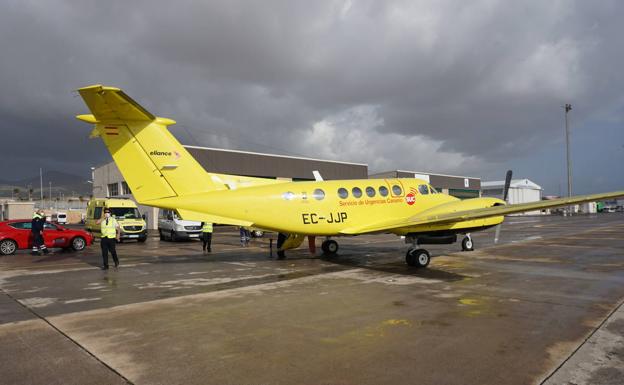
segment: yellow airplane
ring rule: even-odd
[[[430,254],[418,245],[457,242],[457,234],[463,234],[462,246],[463,250],[473,250],[473,242],[469,233],[490,228],[502,223],[506,214],[549,208],[624,196],[624,191],[510,205],[503,200],[494,198],[477,198],[462,200],[438,192],[425,181],[417,179],[377,179],[292,182],[206,172],[202,167],[171,134],[167,127],[176,123],[170,119],[154,116],[118,88],[98,85],[78,89],[92,114],[78,115],[78,119],[95,125],[91,137],[101,137],[138,202],[145,205],[177,210],[183,219],[242,226],[251,226],[278,232],[278,258],[285,258],[284,250],[298,247],[306,236],[327,236],[321,247],[326,254],[335,254],[339,248],[337,242],[329,237],[375,233],[392,233],[406,237],[406,243],[412,244],[406,255],[406,261],[409,266],[426,267],[430,261]]]

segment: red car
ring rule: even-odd
[[[20,220],[12,220],[0,222],[0,254],[5,255],[12,254],[18,249],[28,249],[32,248],[33,237],[31,231],[31,220],[25,219]],[[93,243],[93,237],[87,231],[69,229],[59,225],[46,222],[44,228],[43,235],[46,247],[51,248],[55,248],[72,249],[78,251],[84,250],[85,248]]]

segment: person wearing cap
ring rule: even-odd
[[[33,215],[31,223],[31,231],[33,239],[32,254],[35,255],[40,255],[42,251],[43,253],[48,255],[49,251],[45,245],[43,235],[45,220],[45,215],[42,209],[38,209]]]
[[[110,252],[113,258],[114,264],[116,268],[119,266],[119,262],[116,251],[116,243],[120,238],[120,227],[117,221],[111,214],[110,209],[104,209],[104,217],[96,222],[101,225],[101,247],[103,264],[101,269],[106,271],[109,267],[108,262],[108,253]]]

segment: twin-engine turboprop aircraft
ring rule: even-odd
[[[339,248],[337,242],[329,237],[373,233],[393,233],[404,237],[413,245],[407,252],[406,261],[409,266],[426,267],[430,261],[430,254],[418,245],[436,243],[452,243],[457,241],[457,234],[466,235],[461,244],[464,250],[472,250],[473,244],[469,234],[501,224],[506,214],[516,213],[610,198],[624,195],[622,191],[522,204],[508,205],[504,200],[493,198],[478,198],[462,200],[438,192],[425,181],[417,179],[377,179],[292,182],[206,172],[176,139],[170,133],[166,126],[175,124],[174,120],[154,116],[118,88],[95,85],[78,90],[92,114],[76,116],[81,120],[95,125],[91,137],[101,137],[138,202],[145,205],[177,210],[184,219],[242,226],[250,226],[279,232],[278,255],[284,259],[284,250],[299,246],[306,235],[327,237],[321,247],[326,254],[335,254]]]

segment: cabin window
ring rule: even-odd
[[[365,190],[368,197],[372,197],[371,198],[375,196],[376,192],[374,188],[369,186],[370,187],[366,187],[366,190]]]
[[[429,192],[428,186],[426,185],[419,185],[418,188],[419,193],[423,195],[427,195]]]
[[[392,187],[392,191],[395,196],[403,195],[402,194],[402,190],[400,186],[398,185],[393,185]]]
[[[293,199],[294,199],[295,195],[293,192],[286,192],[282,195],[284,199],[289,201]]]
[[[313,197],[317,200],[323,200],[325,196],[325,194],[323,190],[321,189],[315,189],[313,193]]]
[[[360,198],[362,195],[362,190],[358,187],[354,187],[352,190],[352,195],[356,198]]]
[[[348,190],[344,188],[339,188],[338,191],[338,196],[342,199],[346,199],[348,196]]]
[[[383,186],[380,186],[379,189],[379,194],[384,197],[386,197],[388,195],[388,191],[387,187]]]

